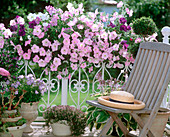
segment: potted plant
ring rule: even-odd
[[[32,74],[30,74],[27,76],[20,75],[14,83],[10,83],[16,86],[18,90],[16,96],[14,100],[15,102],[21,97],[19,96],[23,96],[20,103],[19,112],[21,113],[22,117],[26,119],[27,121],[26,125],[28,126],[24,129],[24,132],[32,132],[33,130],[30,125],[37,117],[38,115],[38,104],[42,96],[42,94],[43,96],[45,91],[46,93],[46,87],[45,83],[41,80],[39,79],[35,79]],[[24,94],[23,95],[23,90],[26,93]],[[9,86],[8,84],[7,87]],[[6,83],[8,83],[7,81]]]
[[[57,106],[55,106],[47,109],[44,113],[43,116],[46,121],[46,126],[48,126],[48,128],[51,124],[53,134],[57,136],[67,136],[71,135],[78,136],[84,133],[86,125],[86,120],[85,113],[81,111],[80,110],[70,106],[66,105],[67,106],[61,105]]]
[[[135,34],[140,35],[144,38],[145,41],[148,41],[147,38],[148,37],[152,35],[157,32],[158,32],[157,26],[156,25],[154,21],[149,17],[140,17],[142,18],[135,19],[133,22],[132,28],[133,28]]]
[[[0,93],[0,110],[1,108],[0,115],[0,121],[1,119],[0,126],[0,134],[1,136],[5,136],[9,134],[10,135],[14,137],[21,137],[23,132],[23,130],[26,126],[26,121],[20,114],[17,109],[17,107],[19,104],[25,93],[26,92],[22,92],[22,94],[16,102],[16,103],[14,102],[15,94],[16,94],[18,89],[17,89],[12,85],[10,85],[8,90],[7,88],[6,90],[5,86],[2,86],[1,89],[2,89]],[[11,82],[10,73],[8,71],[2,68],[0,68],[0,75],[5,76],[7,76]]]

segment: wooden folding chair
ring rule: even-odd
[[[146,105],[144,109],[140,110],[132,110],[118,109],[110,107],[105,106],[100,104],[96,101],[91,101],[89,100],[85,102],[89,104],[103,109],[107,111],[110,115],[111,116],[104,127],[99,135],[99,137],[103,135],[105,135],[112,125],[114,121],[116,122],[124,134],[126,136],[130,136],[129,132],[117,115],[119,113],[129,113],[136,121],[141,128],[142,129],[140,133],[139,137],[144,137],[147,135],[150,137],[154,137],[154,136],[150,130],[152,124],[157,114],[170,79],[170,45],[165,44],[161,43],[149,42],[145,42],[140,45],[136,59],[131,73],[127,83],[124,89],[124,90],[133,94],[136,100],[137,99],[143,101]],[[146,113],[150,115],[147,121],[148,122],[144,124],[140,117],[137,115],[142,113]]]

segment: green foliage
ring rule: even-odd
[[[45,5],[49,5],[49,2],[44,0],[21,0],[23,1],[19,0],[1,0],[1,5],[2,5],[0,9],[0,13],[1,17],[0,18],[2,19],[13,18],[17,15],[21,16],[25,16],[26,15],[30,12],[42,11],[42,9],[43,9]]]
[[[148,37],[146,36],[151,35],[154,33],[158,31],[156,25],[153,20],[149,17],[142,17],[138,19],[136,19],[133,21],[133,25],[132,27],[135,33],[144,37]]]
[[[169,19],[169,7],[170,5],[169,0],[128,0],[127,3],[134,12],[132,17],[128,19],[128,22],[130,22],[135,19],[138,18],[143,17],[141,16],[151,17],[156,24],[159,30],[158,35],[160,35],[160,33],[161,29],[165,26],[168,26],[169,22],[170,23],[168,19]]]
[[[92,4],[91,0],[50,0],[50,3],[55,7],[61,8],[64,12],[65,11],[67,10],[67,6],[68,2],[73,3],[74,5],[78,5],[76,4],[80,3],[78,4],[83,3],[85,11],[91,11],[92,9]]]
[[[53,108],[48,108],[45,112],[43,116],[46,121],[46,126],[50,126],[48,125],[51,124],[58,122],[61,124],[64,124],[70,126],[71,132],[72,135],[77,136],[78,136],[84,133],[86,125],[86,120],[87,120],[85,116],[85,113],[81,111],[80,110],[73,107],[71,107],[67,105],[68,106],[58,105],[60,106],[51,107]]]
[[[87,124],[90,128],[91,132],[93,127],[96,127],[96,129],[100,129],[101,128],[105,125],[107,121],[110,117],[110,115],[104,110],[93,106],[89,106],[87,110]],[[137,128],[137,122],[135,122],[135,120],[129,115],[131,114],[120,114],[122,113],[118,114],[118,116],[123,122],[126,126],[129,131],[134,130],[138,129]],[[115,127],[115,129],[116,131],[118,136],[121,137],[123,136],[123,133],[115,122],[114,122],[112,127],[109,130],[107,134],[111,134],[113,131]]]

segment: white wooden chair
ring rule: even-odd
[[[99,135],[99,137],[103,135],[105,135],[112,125],[114,121],[116,122],[126,137],[130,135],[127,129],[118,117],[117,114],[120,113],[130,113],[131,115],[142,129],[140,133],[139,137],[144,137],[147,135],[150,137],[154,137],[154,136],[150,130],[150,128],[156,116],[160,106],[167,87],[170,80],[170,45],[165,44],[161,43],[151,42],[146,42],[141,44],[131,73],[127,83],[124,89],[124,90],[133,94],[136,100],[137,99],[143,101],[146,105],[144,109],[140,110],[131,110],[117,109],[105,106],[100,104],[96,101],[86,101],[88,104],[101,108],[105,110],[110,114],[111,118],[109,119]],[[147,123],[144,124],[140,117],[137,115],[140,114],[145,113],[150,114]]]

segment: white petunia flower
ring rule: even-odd
[[[27,17],[29,21],[32,21],[36,19],[37,15],[34,13],[29,13]]]

